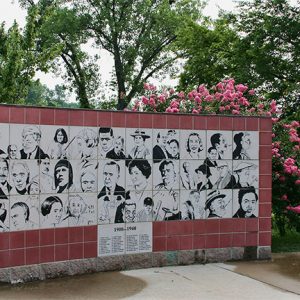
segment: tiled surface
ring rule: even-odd
[[[97,242],[99,232],[104,230],[104,225],[99,225],[99,208],[114,215],[107,224],[122,221],[127,223],[125,228],[123,253],[137,253],[147,251],[179,250],[224,247],[270,245],[271,239],[271,121],[267,119],[234,117],[167,115],[79,110],[0,107],[0,137],[4,154],[9,145],[16,145],[18,157],[8,159],[7,182],[11,187],[3,190],[4,197],[0,201],[1,205],[7,212],[2,231],[9,231],[0,233],[0,267],[94,257],[98,255],[99,246]],[[245,189],[249,185],[253,185],[259,197],[251,211],[255,218],[232,218],[239,210],[239,191]],[[145,182],[138,186],[135,172],[129,172],[129,154],[139,161],[147,160],[145,168],[150,167],[150,174]],[[231,201],[218,201],[224,207],[221,219],[207,218],[213,190],[218,199]],[[67,167],[65,176],[69,180],[72,173],[74,182],[63,190],[55,180],[58,167]],[[36,151],[33,157],[22,154],[26,159],[21,160],[21,148],[26,153],[25,145],[32,136],[42,151]],[[56,144],[54,138],[59,128],[63,128],[68,138],[63,148]],[[111,144],[105,147],[107,135],[99,136],[99,127],[114,129]],[[115,178],[109,178],[109,172],[103,173],[106,162],[114,162],[113,166],[120,170]],[[140,157],[135,152],[137,132],[143,137],[146,150],[140,151]],[[166,179],[167,168],[159,168],[165,158],[174,165],[173,176]],[[46,202],[57,196],[56,213],[49,217]],[[135,235],[129,231],[136,232],[145,245],[149,243],[147,250],[127,245],[138,243]],[[119,208],[119,218],[116,218],[117,209],[124,200],[129,205],[125,208],[128,219],[121,216],[126,212]],[[205,171],[210,183],[199,184],[201,170]],[[107,188],[111,180],[120,187],[111,194]],[[125,155],[118,156],[112,151],[108,160],[104,156],[115,147]],[[221,173],[224,169],[233,176],[223,181]],[[153,151],[161,145],[164,137],[166,151]],[[24,195],[20,194],[22,187],[22,175],[25,179],[26,188]],[[147,200],[152,211],[147,211],[144,200],[152,197],[152,203]],[[25,221],[27,208],[17,203],[24,203],[30,211],[29,218]],[[109,235],[116,224],[107,225]],[[108,205],[106,197],[117,203]],[[57,162],[62,160],[68,160],[67,164]],[[218,148],[215,152],[208,149],[212,147]],[[246,167],[248,174],[241,174]],[[188,162],[192,168],[188,174]],[[132,221],[140,222],[137,227]],[[19,169],[12,166],[19,163]],[[214,144],[219,139],[220,145]],[[43,189],[43,196],[38,195]],[[233,152],[239,154],[234,158]],[[244,149],[239,150],[241,143]],[[102,196],[103,202],[98,202]]]

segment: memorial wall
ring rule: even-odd
[[[0,116],[0,235],[4,249],[0,247],[0,266],[4,267],[82,258],[144,253],[149,252],[188,249],[224,248],[221,233],[226,233],[227,246],[256,246],[268,244],[270,229],[268,224],[264,235],[259,235],[260,222],[270,223],[271,157],[267,152],[271,144],[270,120],[265,118],[174,115],[158,114],[29,108],[2,106]],[[19,264],[15,262],[16,250],[23,256]],[[176,228],[184,234],[175,234],[176,238],[170,233]],[[5,255],[9,255],[11,262],[4,264]],[[28,249],[39,257],[33,260]],[[211,224],[216,229],[211,232],[207,231]],[[20,248],[11,247],[15,243],[20,243]],[[215,239],[206,237],[214,232]],[[33,236],[39,239],[30,244]],[[248,233],[247,226],[253,228]]]

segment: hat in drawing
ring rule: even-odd
[[[205,209],[209,209],[213,201],[217,199],[221,199],[225,197],[225,195],[220,193],[221,192],[216,190],[214,191],[213,191],[207,195],[208,197],[205,204]]]
[[[254,164],[245,162],[240,163],[238,166],[235,167],[234,172],[238,172],[242,170],[247,168],[250,169],[256,169],[256,166]]]
[[[145,133],[146,132],[139,129],[136,129],[134,133],[130,135],[133,137],[137,136],[141,136],[146,139],[150,138],[150,136]]]

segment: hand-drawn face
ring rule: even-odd
[[[125,222],[134,222],[136,214],[136,207],[135,203],[131,203],[133,204],[126,204],[125,207]]]
[[[64,139],[64,135],[63,135],[62,131],[58,131],[56,138],[57,138],[57,142],[61,144],[62,143]]]
[[[0,183],[3,184],[7,181],[8,173],[8,168],[6,162],[2,161],[0,161]]]
[[[105,164],[103,173],[104,181],[104,185],[109,189],[114,189],[117,183],[119,177],[118,170],[116,165],[106,165]]]
[[[68,184],[69,174],[69,169],[67,167],[63,166],[60,166],[56,168],[55,175],[58,181],[58,185],[62,187]]]
[[[224,164],[219,165],[217,168],[219,172],[219,174],[221,178],[225,177],[228,173],[228,166],[225,162]]]
[[[26,214],[24,209],[20,206],[16,206],[11,209],[11,217],[12,223],[14,228],[19,229],[25,229],[26,219]]]
[[[52,205],[49,215],[48,213],[48,218],[51,220],[53,224],[57,224],[61,222],[62,215],[63,211],[62,205],[60,203],[56,202]]]
[[[165,147],[167,143],[168,139],[168,136],[166,132],[160,132],[160,138],[158,138],[158,144],[163,147]]]
[[[123,147],[123,143],[121,138],[117,138],[115,142],[115,152],[116,152],[118,153],[122,151]]]
[[[96,184],[96,175],[91,172],[86,172],[86,173],[82,175],[81,180],[81,187],[83,192],[96,192],[97,189]]]
[[[191,135],[188,140],[189,147],[191,152],[195,153],[202,150],[203,146],[201,142],[200,141],[199,137],[195,135]]]
[[[191,200],[192,200],[191,202],[195,204],[199,204],[201,199],[200,198],[200,193],[198,192],[194,192],[194,193],[190,195]],[[205,206],[203,202],[203,207]]]
[[[242,186],[247,186],[248,182],[249,182],[249,178],[250,172],[249,168],[245,168],[239,171],[241,172],[238,173],[239,177],[239,181]]]
[[[154,206],[146,204],[145,206],[144,204],[145,212],[148,216],[149,215],[152,213],[153,207]]]
[[[246,133],[246,135],[245,133],[242,137],[241,143],[242,147],[244,150],[248,150],[250,148],[251,144],[250,135]]]
[[[139,186],[143,185],[147,181],[146,177],[142,174],[141,170],[139,170],[135,165],[131,170],[130,174],[131,180],[134,186]]]
[[[21,164],[15,164],[14,166],[13,164],[12,175],[12,179],[13,183],[17,190],[23,190],[26,188],[28,175],[29,175],[27,171],[23,165]]]
[[[220,217],[224,215],[225,211],[225,203],[224,198],[218,198],[216,199],[211,203],[210,210],[215,214]]]
[[[208,180],[206,176],[206,174],[205,174],[199,170],[196,172],[197,180],[198,181],[196,182],[201,183],[204,185],[206,184]]]
[[[36,182],[34,182],[30,184],[29,194],[31,195],[35,194],[39,194],[40,190],[39,189],[39,184]]]
[[[218,144],[216,144],[216,146],[219,152],[223,152],[227,151],[228,145],[228,144],[224,136],[221,133],[220,138],[220,143]]]
[[[113,142],[113,138],[110,134],[109,132],[105,133],[100,133],[99,138],[99,143],[103,151],[107,152],[112,146]]]
[[[176,154],[177,156],[179,152],[179,148],[176,142],[175,141],[170,143],[169,144],[169,150],[172,157],[176,157]]]
[[[11,145],[9,150],[9,154],[8,152],[10,158],[12,159],[16,159],[17,157],[17,150],[18,150],[16,145]]]
[[[49,174],[50,170],[50,160],[48,159],[43,159],[41,162],[40,166],[41,170],[41,173],[45,174]]]
[[[209,151],[208,154],[208,158],[212,161],[213,161],[217,160],[218,154],[216,149],[211,149],[210,153]]]
[[[134,137],[134,142],[136,146],[140,147],[144,145],[144,140],[142,136],[138,135]]]
[[[174,169],[174,165],[171,163],[164,165],[164,167],[161,173],[162,179],[165,186],[168,186],[174,184],[176,179],[176,174]]]
[[[76,197],[72,197],[69,204],[69,210],[71,215],[75,217],[79,217],[81,215],[83,207],[83,203],[81,199],[82,198]]]
[[[246,214],[246,216],[248,216],[252,215],[255,209],[256,205],[256,199],[255,194],[251,192],[244,195],[241,201],[241,205],[240,203],[242,209]]]
[[[26,132],[23,136],[23,147],[28,151],[33,151],[36,147],[38,144],[38,138],[35,132],[29,131],[30,132]]]

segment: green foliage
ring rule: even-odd
[[[285,236],[280,235],[280,233],[274,228],[272,234],[272,252],[276,253],[285,252],[299,252],[300,250],[300,233],[298,232],[292,231],[288,231]]]

